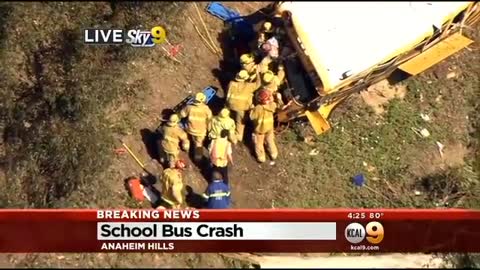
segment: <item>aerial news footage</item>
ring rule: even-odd
[[[478,174],[480,138],[478,108],[480,92],[479,3],[470,1],[440,2],[293,2],[157,2],[129,1],[89,2],[1,2],[0,6],[1,154],[0,266],[11,267],[165,267],[177,268],[310,267],[397,267],[401,268],[478,267],[480,211]]]

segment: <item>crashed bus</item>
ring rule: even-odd
[[[303,117],[308,119],[316,133],[320,135],[331,128],[327,120],[334,107],[354,93],[358,93],[369,86],[389,77],[393,72],[400,70],[411,77],[418,74],[472,43],[473,41],[465,36],[464,29],[478,21],[480,14],[479,2],[442,2],[277,2],[271,19],[280,18],[288,41],[285,45],[295,51],[295,57],[283,60],[286,72],[287,84],[284,90],[284,98],[288,100],[288,105],[278,112],[277,121],[281,124]]]

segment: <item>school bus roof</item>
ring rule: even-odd
[[[473,2],[343,2],[284,2],[279,6],[279,11],[290,11],[292,15],[292,22],[306,53],[310,58],[321,79],[327,91],[334,88],[342,83],[342,78],[346,72],[354,75],[386,61],[403,52],[408,50],[433,33],[434,27],[440,28],[443,23]]]

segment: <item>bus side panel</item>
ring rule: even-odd
[[[307,117],[312,127],[317,135],[319,135],[329,130],[331,127],[329,123],[326,118],[323,117],[319,111],[306,111],[305,114]]]
[[[464,36],[459,32],[452,35],[441,41],[417,56],[399,66],[400,69],[412,75],[416,75],[438,63],[446,58],[451,55],[459,51],[472,43],[473,41]]]
[[[305,114],[307,117],[316,134],[319,135],[331,129],[331,126],[327,119],[328,119],[331,113],[338,104],[345,100],[348,96],[345,97],[337,100],[328,104],[322,104],[318,110],[314,111],[305,111]]]

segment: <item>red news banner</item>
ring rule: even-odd
[[[291,210],[142,210],[66,210],[0,210],[0,252],[12,253],[17,252],[480,252],[480,211],[454,209],[446,210],[357,209]]]

